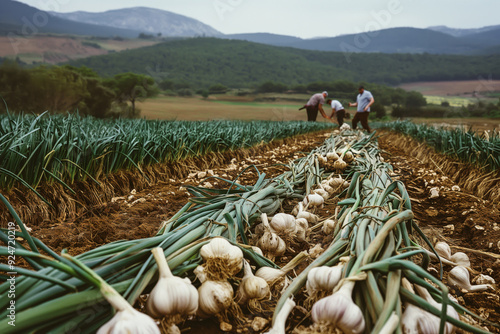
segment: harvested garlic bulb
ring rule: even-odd
[[[313,224],[317,222],[318,220],[318,216],[304,210],[302,201],[301,203],[300,201],[297,215],[297,219],[303,218],[307,220],[308,222]]]
[[[473,279],[473,283],[478,284],[494,284],[496,283],[494,279],[491,276],[480,274]]]
[[[248,304],[249,311],[261,312],[262,308],[260,304],[260,301],[267,299],[271,297],[270,289],[268,284],[263,278],[255,276],[252,272],[250,265],[247,261],[244,261],[244,276],[238,288],[236,300],[241,304]]]
[[[330,219],[324,220],[322,230],[324,234],[329,235],[333,233],[335,228],[335,221]]]
[[[265,227],[267,228],[263,235],[258,242],[258,247],[264,252],[265,256],[272,260],[277,256],[280,256],[284,254],[286,250],[286,244],[284,240],[275,233],[273,231],[269,224],[266,213],[262,213],[261,218]]]
[[[322,207],[324,203],[325,200],[324,199],[321,195],[315,194],[314,193],[308,195],[304,198],[303,203],[306,207]]]
[[[350,333],[354,334],[363,333],[365,329],[365,322],[362,311],[352,300],[352,293],[355,283],[351,281],[346,281],[338,291],[332,295],[324,298],[314,304],[311,311],[312,318],[315,324],[320,326],[325,325],[331,328],[337,328],[341,330],[345,333]]]
[[[272,328],[267,332],[264,334],[286,334],[286,322],[289,315],[296,304],[295,303],[291,298],[288,298],[285,302],[282,308],[276,317],[276,319],[273,324]]]
[[[203,317],[209,317],[221,313],[230,307],[233,302],[233,290],[231,284],[226,281],[213,281],[207,280],[198,288],[199,298],[199,307],[198,314]]]
[[[184,316],[196,313],[198,306],[198,294],[197,289],[193,286],[188,278],[183,279],[179,277],[173,276],[164,255],[162,247],[151,249],[158,266],[159,272],[159,279],[156,285],[151,292],[147,301],[146,307],[147,313],[156,318],[161,318],[167,316],[171,317],[177,315]]]
[[[456,252],[451,256],[450,260],[460,266],[469,267],[471,266],[470,260],[468,256],[465,253],[461,252]]]
[[[113,318],[97,330],[97,334],[129,333],[148,334],[160,334],[160,330],[153,319],[147,315],[136,310],[113,288],[104,282],[100,290],[105,298],[113,307],[117,311]]]
[[[330,195],[326,190],[319,188],[314,190],[313,189],[313,193],[319,195],[323,198],[324,201],[328,200]]]
[[[330,152],[326,154],[327,159],[330,161],[335,161],[339,159],[339,157],[337,153],[335,152]]]
[[[325,291],[325,296],[333,291],[335,287],[341,279],[343,265],[331,267],[323,266],[314,268],[310,270],[307,276],[306,290],[309,296],[316,295],[321,291]]]
[[[328,183],[322,183],[321,186],[323,190],[327,192],[329,196],[335,193],[335,189],[331,187]]]
[[[307,220],[303,218],[299,218],[295,221],[297,228],[296,235],[296,239],[300,241],[306,241],[309,230],[309,225]]]
[[[334,168],[335,169],[339,171],[343,171],[347,168],[348,164],[342,159],[340,157],[337,161],[336,160],[333,166]]]
[[[243,264],[243,253],[240,248],[229,243],[225,238],[218,237],[212,239],[209,243],[203,246],[199,252],[205,263],[204,265],[208,279],[215,280],[222,280],[233,277],[239,272],[241,271]]]
[[[417,285],[415,285],[415,289],[416,289],[418,294],[422,297],[429,303],[435,307],[439,310],[443,309],[442,308],[442,304],[434,300],[430,294],[427,289]],[[458,320],[459,316],[457,312],[453,307],[448,305],[447,308],[447,315],[450,317]],[[455,327],[451,323],[447,322],[445,328],[445,333],[451,334],[455,332]],[[440,320],[436,315],[428,314],[435,319],[434,320],[438,325],[438,329],[439,327]],[[439,329],[438,331],[435,333],[439,333]]]
[[[130,307],[131,308],[118,311],[112,319],[101,327],[97,332],[97,334],[131,333],[144,334],[160,334],[160,330],[152,318]]]
[[[352,152],[350,151],[348,151],[344,154],[343,159],[344,161],[349,164],[350,163],[354,160],[354,156]]]
[[[469,271],[465,267],[461,266],[457,266],[450,271],[448,275],[448,282],[451,286],[455,286],[459,288],[468,292],[475,292],[482,291],[486,290],[490,288],[493,289],[493,288],[490,284],[471,285]]]
[[[416,334],[420,333],[433,334],[438,334],[440,322],[438,318],[418,307],[405,301],[405,310],[402,316],[401,321],[402,328],[404,334]],[[411,284],[406,278],[402,278],[402,286],[413,294],[415,293]]]
[[[344,179],[340,176],[337,178],[332,178],[329,180],[329,184],[333,189],[337,190],[339,188],[344,187],[345,183]]]
[[[279,214],[274,215],[269,224],[271,228],[279,234],[281,233],[288,234],[295,234],[296,230],[296,226],[295,217],[289,214],[281,213],[277,213]]]
[[[447,260],[451,261],[451,249],[449,245],[445,242],[437,242],[434,248],[437,254],[441,257]]]

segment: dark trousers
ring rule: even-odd
[[[306,106],[307,115],[308,119],[308,121],[316,121],[319,109],[318,110],[318,106]]]
[[[343,122],[345,115],[345,110],[344,109],[336,111],[336,116],[339,126],[339,127],[343,125],[344,122]]]
[[[352,128],[354,129],[358,128],[357,127],[358,122],[361,122],[362,127],[369,132],[371,132],[371,130],[368,124],[368,122],[369,112],[357,112],[353,118],[352,123]]]

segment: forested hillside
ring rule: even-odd
[[[170,80],[176,82],[185,82],[197,87],[208,86],[218,83],[231,87],[251,87],[266,81],[282,82],[288,85],[305,84],[316,81],[346,80],[374,82],[395,85],[403,82],[476,79],[480,76],[491,76],[496,77],[500,75],[500,58],[496,56],[457,56],[453,55],[357,53],[323,52],[277,47],[243,41],[208,38],[195,38],[168,42],[153,46],[109,55],[88,58],[70,62],[74,66],[84,65],[93,69],[103,76],[110,76],[125,72],[131,72],[147,74],[158,80]]]

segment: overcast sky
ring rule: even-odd
[[[438,25],[444,25],[455,28],[474,28],[500,24],[500,0],[360,0],[354,1],[342,0],[141,0],[19,0],[22,2],[41,9],[62,12],[83,11],[96,12],[129,7],[142,6],[162,9],[194,18],[226,34],[258,32],[265,32],[295,36],[303,38],[335,36],[401,26],[423,28]]]

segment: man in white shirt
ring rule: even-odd
[[[333,118],[334,115],[336,115],[337,121],[340,128],[344,124],[343,120],[346,115],[345,110],[341,103],[337,100],[335,100],[327,99],[327,104],[331,105],[332,109],[332,114],[331,112],[330,118]]]
[[[366,90],[361,85],[358,89],[359,94],[358,94],[356,103],[349,103],[349,107],[357,107],[357,111],[352,121],[352,128],[355,129],[357,128],[357,123],[361,122],[362,127],[370,133],[371,130],[368,124],[368,119],[371,105],[375,102],[372,93]]]
[[[325,99],[328,95],[328,94],[325,90],[324,92],[312,95],[307,104],[303,107],[298,110],[306,109],[308,118],[308,121],[316,121],[318,111],[320,111],[323,117],[327,119],[331,119],[331,118],[327,116],[323,109],[322,105],[325,104]]]

